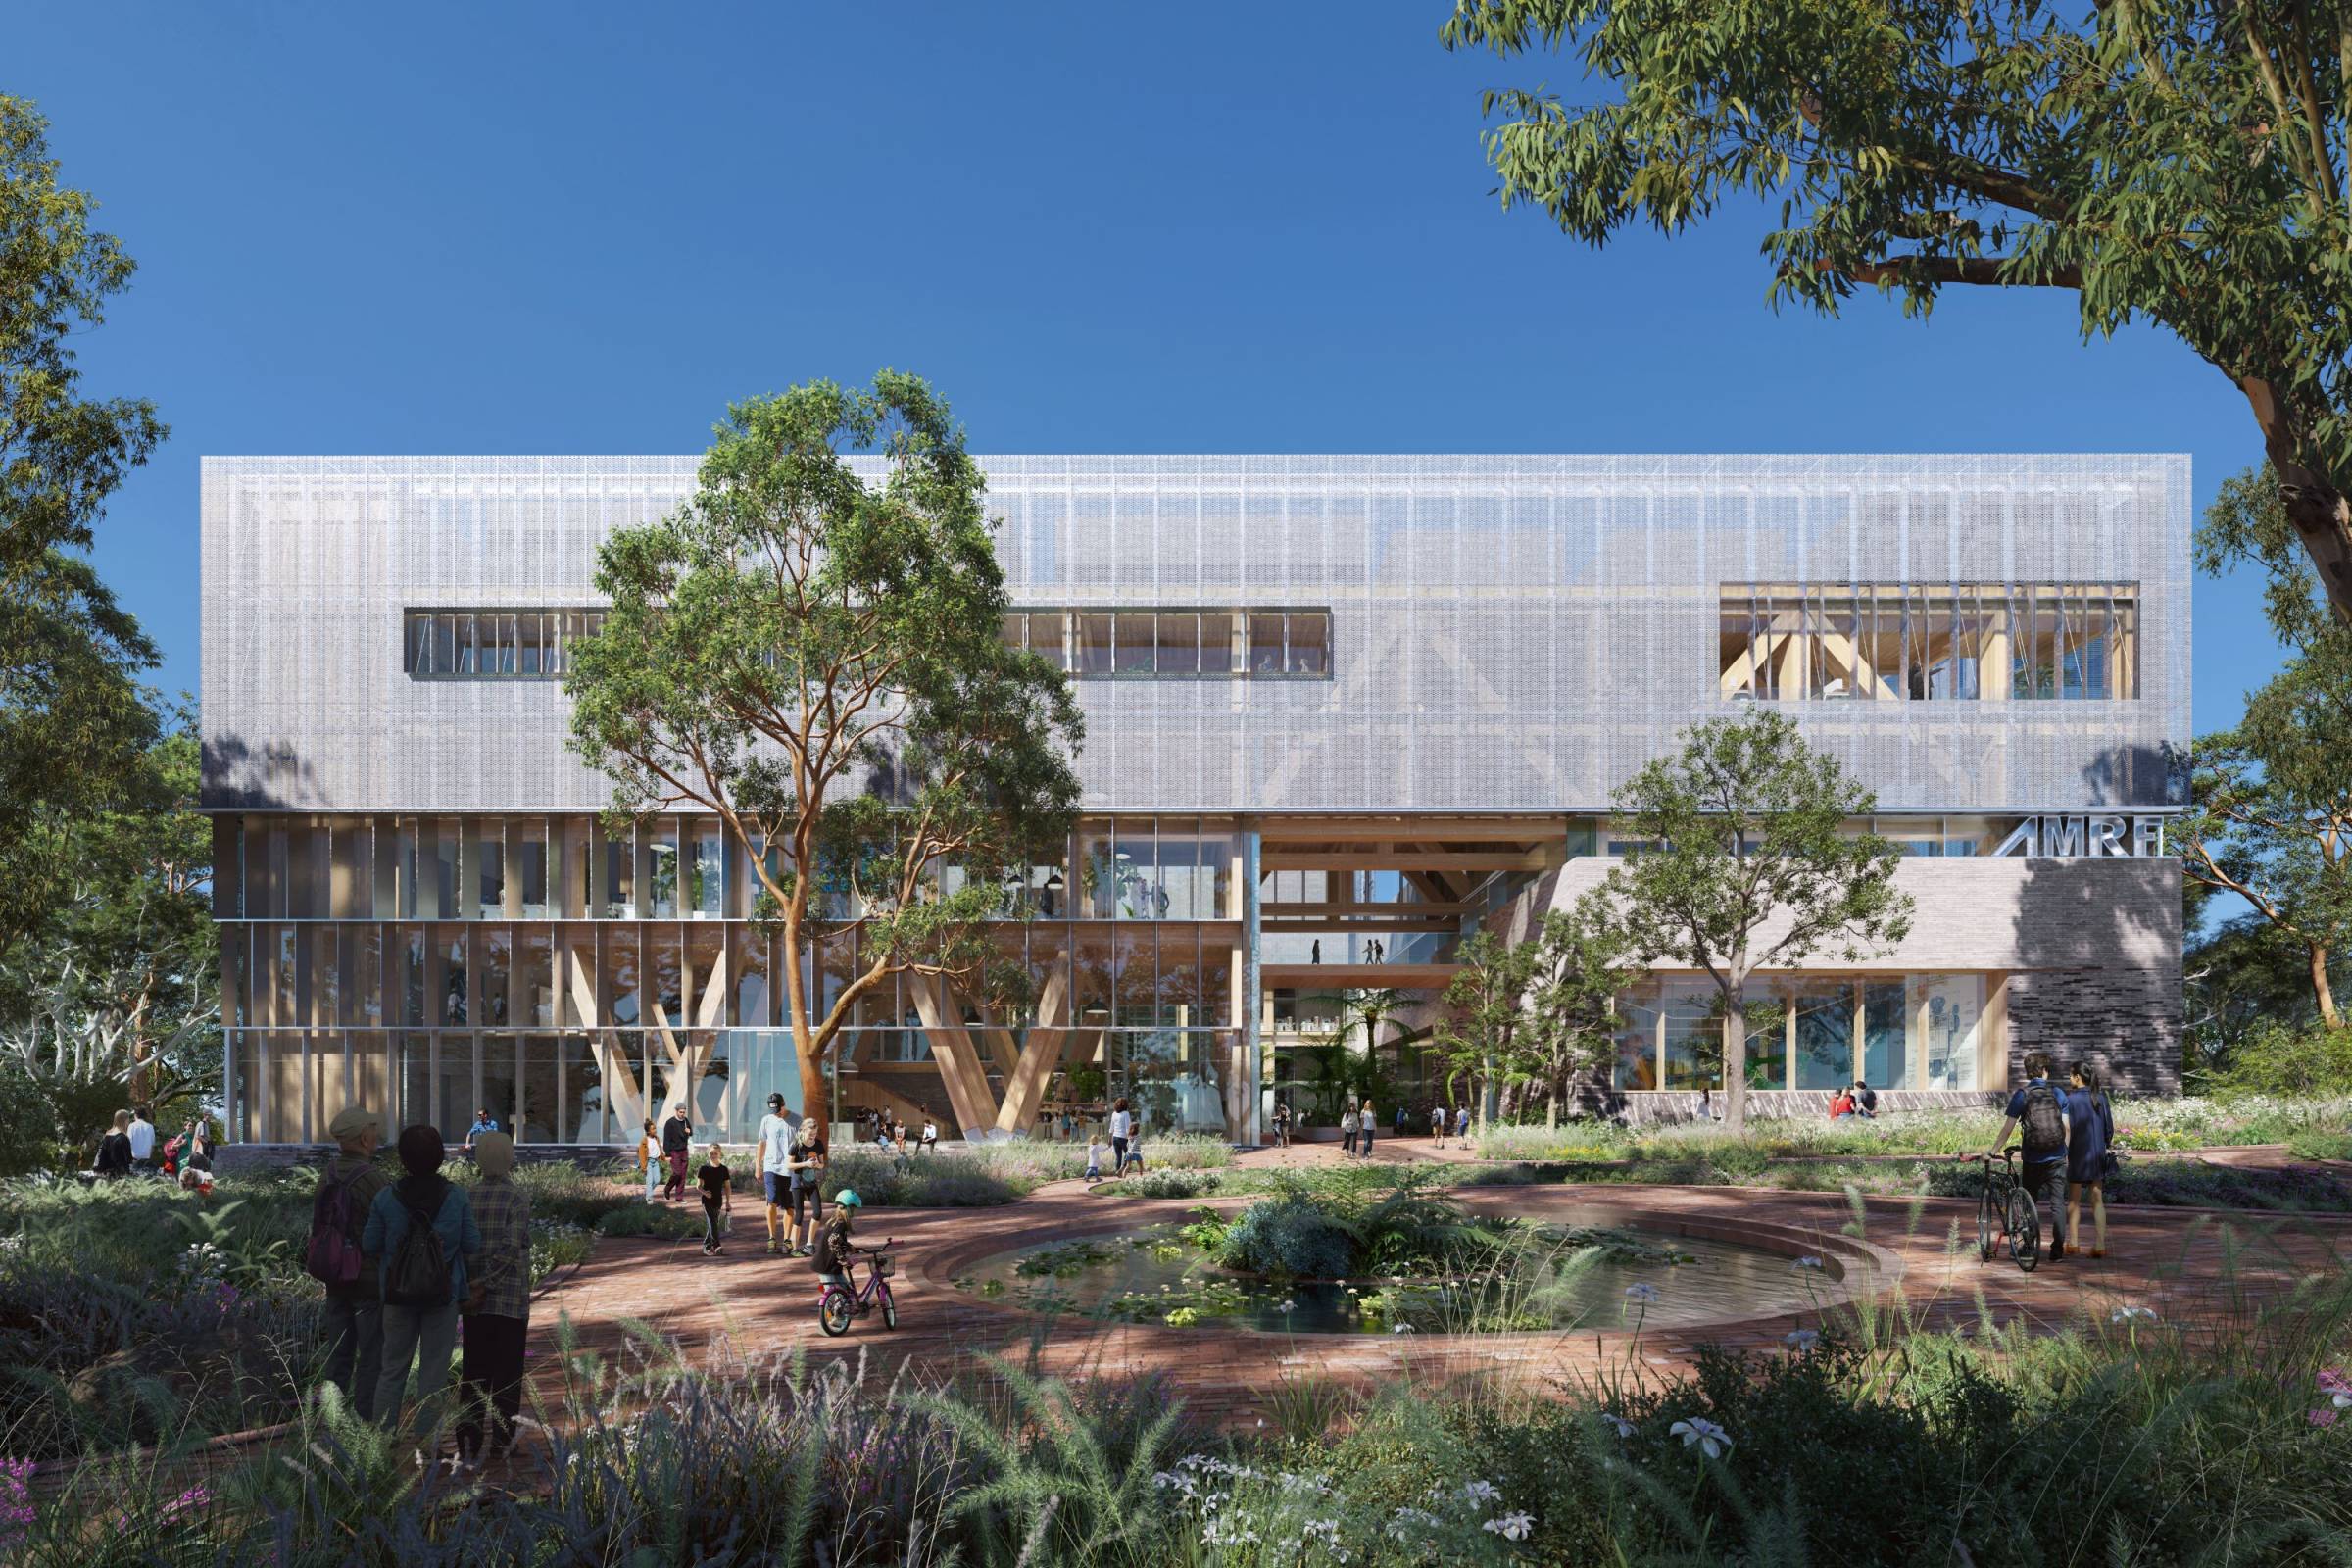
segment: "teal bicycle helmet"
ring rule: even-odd
[[[862,1200],[854,1190],[844,1189],[834,1197],[834,1201],[837,1206],[847,1208],[862,1208]]]

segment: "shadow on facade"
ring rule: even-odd
[[[202,782],[199,802],[204,808],[282,809],[315,806],[319,797],[315,769],[290,747],[280,744],[255,749],[234,735],[207,735],[202,742]]]
[[[2162,745],[2129,744],[2100,751],[2081,771],[2086,787],[2085,800],[2093,807],[2113,810],[2142,809],[2152,804],[2182,804],[2185,800],[2185,774],[2178,767],[2173,748]]]
[[[2180,1088],[2183,1014],[2180,959],[2182,915],[2179,864],[2170,858],[2110,857],[2098,858],[2027,858],[2015,915],[2014,945],[2020,966],[2008,980],[2008,1063],[2012,1084],[2023,1081],[2022,1057],[2033,1049],[2048,1052],[2061,1073],[2072,1063],[2085,1060],[2101,1068],[2110,1086],[2141,1093],[2177,1094]]]

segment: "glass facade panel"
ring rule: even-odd
[[[1984,989],[1984,977],[1975,973],[1914,977],[1909,984],[1919,1025],[1922,1089],[1968,1092],[1978,1087],[1978,1066]]]
[[[437,1054],[434,1078],[436,1103],[433,1121],[451,1147],[462,1144],[478,1108],[475,1078],[477,1038],[471,1033],[445,1031],[434,1037]]]
[[[1854,1047],[1853,989],[1849,982],[1810,982],[1794,997],[1796,1088],[1802,1090],[1827,1090],[1850,1084],[1855,1074]]]
[[[1088,676],[1103,676],[1113,672],[1113,618],[1110,614],[1093,613],[1077,613],[1072,618],[1074,632],[1072,673]]]
[[[1323,676],[1330,671],[1330,635],[1329,614],[1318,612],[1290,613],[1287,617],[1288,673],[1295,676]]]
[[[721,826],[715,819],[698,819],[692,829],[693,861],[688,906],[695,918],[718,918],[722,912],[724,838]]]
[[[1906,983],[1899,979],[1866,984],[1862,991],[1863,1061],[1860,1076],[1872,1088],[1909,1090],[1921,1087],[1910,1048],[1910,1022]]]
[[[1248,616],[1249,669],[1252,675],[1279,675],[1285,670],[1284,637],[1284,616],[1277,613],[1254,613]]]
[[[1115,658],[1114,666],[1117,673],[1125,675],[1150,675],[1155,671],[1154,630],[1155,617],[1149,613],[1122,612],[1114,615]]]
[[[516,883],[517,913],[526,918],[545,918],[550,914],[549,900],[550,872],[547,819],[541,816],[512,817],[508,825],[508,848],[513,859],[513,873]]]
[[[1204,675],[1229,675],[1237,668],[1234,646],[1238,617],[1230,612],[1205,612],[1198,617],[1199,637],[1199,671]]]
[[[1195,675],[1200,673],[1200,617],[1190,613],[1169,613],[1156,616],[1156,673],[1163,675]]]
[[[1663,1087],[1672,1091],[1722,1087],[1722,1046],[1719,991],[1711,981],[1673,979],[1664,982],[1661,1004],[1664,1015]]]

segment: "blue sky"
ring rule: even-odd
[[[17,4],[0,89],[38,100],[69,182],[94,192],[142,270],[82,357],[94,390],[153,397],[174,433],[118,500],[102,531],[100,565],[165,648],[167,685],[197,684],[197,458],[206,453],[691,452],[728,400],[820,375],[860,380],[885,364],[924,373],[954,402],[979,452],[2178,450],[2193,455],[2199,503],[2260,452],[2245,407],[2223,377],[2155,330],[2082,345],[2069,297],[1953,293],[1924,326],[1871,296],[1835,320],[1766,310],[1758,222],[1737,216],[1673,242],[1640,233],[1596,254],[1495,203],[1478,140],[1483,86],[1576,79],[1566,64],[1446,55],[1435,41],[1446,5],[1399,0],[1178,7],[1024,4],[590,6]],[[2195,725],[2220,728],[2278,661],[2252,583],[2202,583],[2197,593]]]

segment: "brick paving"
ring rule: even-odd
[[[1609,1329],[1498,1336],[1281,1335],[1225,1324],[1183,1328],[1040,1316],[956,1290],[949,1281],[985,1255],[1037,1242],[1127,1230],[1179,1215],[1200,1200],[1142,1200],[1089,1193],[1080,1182],[1060,1182],[1001,1208],[870,1210],[860,1224],[861,1240],[898,1239],[900,1329],[890,1332],[870,1313],[840,1340],[825,1339],[814,1320],[815,1280],[803,1259],[765,1257],[758,1209],[744,1213],[728,1255],[705,1259],[694,1241],[603,1240],[589,1260],[534,1305],[532,1341],[539,1377],[552,1381],[559,1313],[586,1348],[614,1350],[635,1319],[677,1341],[689,1358],[753,1359],[798,1348],[814,1363],[865,1355],[888,1369],[903,1357],[937,1375],[963,1369],[977,1350],[1011,1351],[1058,1374],[1166,1372],[1197,1410],[1226,1422],[1250,1423],[1286,1381],[1326,1379],[1355,1386],[1479,1378],[1546,1384],[1603,1376],[1667,1377],[1686,1369],[1699,1345],[1773,1350],[1793,1328],[1819,1325],[1825,1311],[1728,1319],[1693,1328]],[[1456,1190],[1474,1209],[1539,1218],[1593,1210],[1611,1220],[1825,1257],[1824,1308],[1835,1314],[1848,1298],[1903,1309],[1906,1321],[1937,1330],[1971,1329],[1984,1321],[2043,1332],[2133,1305],[2221,1327],[2313,1273],[2340,1271],[2352,1243],[2352,1220],[2111,1209],[2107,1258],[2072,1254],[2027,1275],[2005,1260],[1984,1264],[1952,1244],[1964,1230],[1973,1240],[1974,1203],[1957,1200],[1864,1199],[1859,1222],[1844,1196],[1757,1189],[1570,1184]],[[1338,1163],[1336,1145],[1308,1145],[1243,1155],[1250,1167]],[[1426,1140],[1378,1141],[1377,1159],[1426,1157]]]

